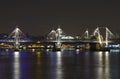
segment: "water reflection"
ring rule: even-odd
[[[35,49],[32,49],[32,52],[35,52]]]
[[[20,52],[16,51],[15,50],[14,55],[13,68],[13,73],[14,71],[13,75],[13,79],[20,79],[20,61],[19,56],[20,58]]]
[[[51,68],[47,70],[50,70],[48,74],[49,77],[47,78],[54,79],[62,79],[62,74],[63,76],[62,69],[62,52],[60,51],[56,51],[58,52],[52,52],[48,53],[50,54],[50,64],[48,68]]]
[[[31,50],[27,51],[26,51],[14,52],[9,50],[7,55],[3,51],[1,52],[0,53],[4,53],[5,54],[0,54],[0,79],[119,79],[120,69],[120,64],[119,60],[120,56],[120,53],[103,52],[103,51],[98,52],[94,52],[88,51],[89,52],[84,52],[78,51],[80,52],[74,51],[59,51],[55,52],[51,51],[43,51],[35,50],[34,55],[33,52]]]
[[[36,52],[36,54],[38,59],[38,63],[40,60],[39,60],[41,52],[39,51]]]
[[[90,52],[85,52],[85,54],[84,58],[85,62],[84,61],[85,65],[85,69],[86,67],[85,74],[83,75],[87,75],[85,77],[85,79],[89,79],[90,75],[90,63],[91,65],[90,60]]]
[[[101,52],[98,52],[98,64],[101,68],[103,64],[103,52],[99,51]]]
[[[98,52],[98,79],[110,79],[110,73],[109,68],[110,70],[109,65],[109,52],[100,52],[102,51]]]
[[[62,57],[61,59],[62,55],[62,53],[63,52],[59,51],[55,53],[57,54],[57,59],[56,63],[57,61],[56,66],[57,66],[56,69],[56,79],[62,79]]]
[[[109,51],[105,52],[105,73],[106,77],[104,78],[109,79],[110,79],[110,67],[109,56],[109,52],[107,52]],[[107,73],[107,74],[106,75],[106,73]]]
[[[41,53],[42,52],[38,51],[36,53],[37,57],[36,70],[36,79],[40,79],[41,77],[40,73],[41,67],[40,59]]]

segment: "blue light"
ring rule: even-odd
[[[107,47],[114,48],[120,48],[120,44],[112,44],[114,45],[110,45]]]

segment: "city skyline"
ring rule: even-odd
[[[0,33],[9,33],[18,25],[23,32],[25,33],[43,35],[48,34],[53,28],[56,29],[60,24],[60,26],[66,34],[74,35],[72,34],[82,34],[87,28],[92,31],[98,26],[100,25],[103,26],[108,27],[111,31],[119,33],[120,25],[119,19],[120,21],[120,17],[119,13],[120,13],[119,7],[120,9],[119,0],[118,2],[114,1],[103,1],[105,0],[97,1],[87,1],[89,0],[82,1],[84,0],[78,1],[53,1],[49,1],[45,0],[47,1],[41,1],[37,2],[33,1],[25,2],[27,1],[2,1],[0,7],[0,27],[1,25]]]

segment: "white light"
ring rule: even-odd
[[[109,52],[107,51],[106,50],[105,55],[108,56]]]
[[[57,60],[56,67],[57,65],[56,74],[56,79],[62,79],[62,60],[61,55],[62,57],[62,53],[63,52],[59,51],[55,53],[57,53]]]
[[[14,52],[14,58],[13,69],[14,75],[13,73],[14,78],[12,79],[20,79],[20,65],[19,56],[19,52],[17,51]]]
[[[32,52],[35,52],[35,49],[33,47]]]
[[[14,57],[17,58],[15,57],[19,57],[19,52],[17,51],[14,52]]]
[[[57,57],[61,57],[61,51],[58,51],[57,53]]]
[[[62,29],[58,28],[58,32],[59,31]]]

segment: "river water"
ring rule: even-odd
[[[120,54],[119,52],[115,52],[91,51],[78,51],[72,50],[56,51],[56,52],[45,50],[40,51],[38,50],[21,50],[18,52],[16,52],[12,50],[1,50],[0,53],[0,79],[120,79]]]

